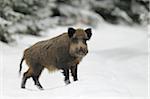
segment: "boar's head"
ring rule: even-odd
[[[85,29],[86,30],[82,29],[78,29],[70,28],[68,30],[68,34],[70,41],[70,46],[69,51],[70,55],[74,57],[78,57],[82,58],[83,57],[88,53],[87,40],[89,40],[91,38],[92,34],[91,28]]]

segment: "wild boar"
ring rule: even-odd
[[[90,39],[92,35],[92,33],[91,28],[85,29],[75,29],[71,27],[69,27],[67,32],[60,35],[51,39],[40,41],[28,48],[24,51],[23,57],[20,63],[20,68],[19,72],[21,72],[22,68],[22,64],[24,59],[29,68],[23,75],[21,86],[21,88],[25,88],[25,85],[28,78],[32,77],[35,84],[39,89],[43,89],[43,88],[39,81],[39,77],[44,68],[47,68],[50,72],[52,71],[59,70],[63,70],[63,74],[65,77],[64,81],[65,81],[66,85],[70,83],[69,76],[69,72],[70,70],[73,77],[73,80],[76,81],[78,80],[77,73],[77,66],[80,62],[82,59],[88,52],[87,42],[86,41]]]

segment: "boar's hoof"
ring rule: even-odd
[[[43,90],[44,90],[42,86],[40,85],[36,85],[38,89]]]
[[[74,78],[74,81],[78,81],[78,79],[76,78]]]
[[[70,80],[65,80],[65,84],[67,85],[70,84]]]
[[[21,86],[22,89],[25,89],[25,86]]]

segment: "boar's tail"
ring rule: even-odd
[[[21,74],[22,66],[23,60],[24,62],[24,58],[23,56],[20,63],[19,74]]]

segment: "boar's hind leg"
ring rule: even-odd
[[[32,69],[30,67],[23,75],[21,86],[21,88],[25,88],[25,86],[27,79],[31,77],[32,73]]]
[[[43,88],[39,81],[39,77],[41,73],[44,68],[45,67],[39,66],[38,70],[37,67],[35,72],[34,70],[34,73],[32,75],[33,80],[36,86],[41,90],[43,90]]]
[[[69,69],[63,69],[63,73],[65,77],[64,82],[65,80],[66,85],[70,83],[69,76]]]
[[[77,73],[77,64],[75,67],[74,65],[71,69],[71,73],[73,77],[73,80],[76,81],[78,80]]]

